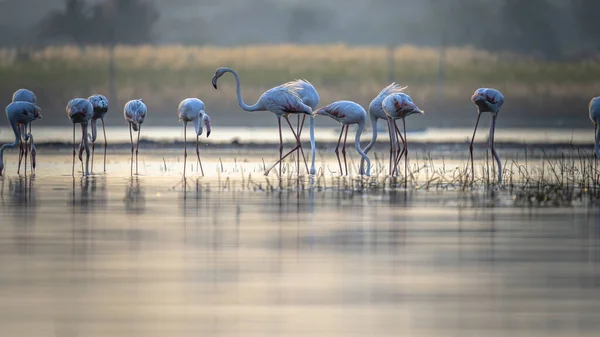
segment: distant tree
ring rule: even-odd
[[[41,21],[38,26],[39,32],[39,37],[43,40],[48,40],[63,39],[74,44],[82,45],[88,42],[89,37],[88,35],[89,31],[88,27],[89,17],[86,12],[86,7],[85,0],[65,0],[65,6],[64,11],[53,11],[47,14]]]
[[[318,8],[310,7],[303,5],[297,5],[289,10],[290,16],[287,29],[288,40],[293,43],[297,43],[302,42],[302,37],[307,33],[317,30],[321,30],[327,27],[328,22],[326,19],[326,15],[320,10]]]
[[[98,24],[94,39],[103,44],[117,43],[124,44],[141,44],[153,41],[153,26],[159,18],[159,14],[155,7],[153,2],[141,0],[105,0],[104,2],[94,5],[92,11],[92,21]]]

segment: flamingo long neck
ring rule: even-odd
[[[196,135],[199,136],[202,131],[202,115],[199,115],[194,121],[193,119],[193,124],[195,129]]]
[[[91,134],[92,135],[88,134],[89,141],[93,143],[95,143],[95,142],[97,138],[97,127],[96,122],[97,124],[97,119],[92,119],[91,122]]]
[[[364,152],[367,153],[369,152],[376,142],[378,134],[377,129],[377,124],[378,118],[373,114],[371,114],[370,117],[372,129],[372,137],[371,141],[365,148]]]
[[[228,69],[227,71],[232,73],[235,78],[236,82],[236,89],[237,99],[240,106],[243,110],[248,111],[257,111],[264,110],[261,104],[258,102],[252,105],[249,105],[244,102],[242,98],[241,91],[240,80],[238,74],[232,69]]]
[[[14,142],[12,143],[2,145],[0,149],[0,176],[2,173],[2,171],[4,167],[3,161],[3,157],[4,151],[8,148],[14,148],[20,144],[20,140],[19,130],[16,119],[10,119],[11,128],[12,128],[15,138]]]
[[[355,147],[357,151],[362,157],[366,162],[367,167],[366,171],[366,175],[370,177],[370,161],[368,157],[365,152],[361,149],[360,144],[360,138],[365,125],[365,124],[366,123],[363,122],[359,123],[355,138]]]
[[[598,126],[596,132],[595,150],[595,151],[597,158],[600,158],[600,126]]]

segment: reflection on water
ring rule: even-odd
[[[512,207],[506,192],[469,192],[373,191],[362,193],[336,189],[258,190],[223,190],[203,178],[186,180],[142,177],[114,178],[101,176],[88,179],[1,178],[0,273],[0,336],[9,336],[399,336],[594,336],[600,328],[600,249],[600,213],[596,204],[558,208]]]

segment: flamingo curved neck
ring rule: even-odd
[[[225,71],[232,73],[236,81],[236,89],[237,99],[240,106],[243,110],[248,111],[258,111],[263,110],[262,106],[257,101],[254,105],[249,105],[244,102],[242,98],[241,91],[241,86],[239,77],[236,71],[234,70],[229,68]]]
[[[19,134],[19,129],[17,123],[17,121],[13,119],[9,119],[15,138],[14,142],[12,143],[2,145],[0,149],[0,174],[1,176],[4,166],[3,161],[3,157],[4,151],[8,148],[14,148],[20,144],[21,138]]]
[[[92,135],[88,134],[89,141],[93,143],[95,143],[97,138],[97,127],[96,122],[97,124],[97,119],[93,119],[90,121],[91,127],[91,134]]]
[[[360,122],[362,123],[359,123],[355,138],[355,147],[357,151],[366,162],[367,167],[366,168],[366,175],[370,177],[370,161],[368,157],[365,152],[361,149],[360,144],[360,138],[365,125],[365,122]]]

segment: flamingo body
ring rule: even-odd
[[[342,101],[337,101],[316,110],[314,114],[319,115],[327,116],[337,121],[342,124],[342,129],[340,133],[340,137],[335,151],[338,158],[338,162],[340,166],[340,174],[344,173],[338,153],[342,135],[345,127],[347,136],[348,130],[350,124],[357,124],[358,126],[357,132],[355,138],[355,146],[357,151],[366,162],[367,164],[366,175],[370,176],[370,161],[365,152],[363,152],[360,146],[360,137],[365,126],[367,117],[367,114],[363,107],[353,101],[341,100]],[[344,160],[344,164],[347,176],[348,173],[345,148],[346,144],[346,137],[343,143],[342,152]]]
[[[407,184],[408,150],[405,118],[413,114],[425,114],[422,110],[418,108],[409,95],[401,92],[397,92],[389,95],[382,100],[382,108],[385,112],[389,123],[397,132],[399,134],[404,147],[400,155],[394,161],[394,168],[391,172],[396,172],[396,168],[401,157],[404,155],[405,165],[405,187]],[[402,119],[404,132],[404,139],[398,129],[396,123],[396,119]],[[396,132],[391,132],[392,140],[396,147],[394,148],[399,148],[399,143],[396,138]]]
[[[504,102],[504,97],[502,93],[496,89],[490,88],[478,88],[471,97],[472,102],[478,107],[478,113],[473,135],[469,149],[470,149],[470,157],[472,170],[472,179],[474,180],[473,148],[473,144],[481,113],[486,112],[490,112],[492,116],[491,124],[489,134],[489,147],[493,157],[496,161],[498,168],[498,182],[502,183],[502,166],[498,155],[494,147],[494,138],[497,115]]]
[[[12,101],[13,102],[22,101],[27,102],[34,103],[32,104],[37,104],[37,98],[35,94],[30,90],[26,89],[19,89],[13,94]]]
[[[135,152],[136,174],[138,174],[138,163],[139,143],[141,132],[141,125],[145,120],[147,112],[147,108],[144,102],[140,99],[135,99],[127,102],[124,107],[124,116],[125,120],[129,123],[130,130],[131,150],[131,172],[133,175],[133,162],[134,146],[133,139],[132,130],[138,132],[137,138],[137,142],[135,148]]]
[[[588,106],[589,110],[589,116],[591,120],[595,127],[595,155],[596,159],[600,158],[600,128],[597,126],[600,122],[600,97],[593,97]]]
[[[193,122],[196,134],[196,150],[197,158],[202,175],[204,175],[199,153],[199,146],[198,139],[203,131],[203,124],[207,130],[207,137],[209,137],[211,130],[211,125],[210,118],[205,111],[205,105],[199,98],[186,98],[179,104],[178,111],[179,120],[184,123],[184,179],[185,177],[187,154],[187,138],[186,134],[188,122]]]
[[[383,100],[390,94],[403,92],[403,90],[407,88],[406,86],[402,87],[395,83],[392,83],[380,91],[380,92],[371,102],[369,106],[369,117],[371,121],[372,133],[372,138],[369,144],[365,147],[364,151],[366,155],[375,144],[378,136],[377,123],[379,119],[387,120],[387,116],[382,106]],[[391,132],[395,132],[395,128],[388,123],[388,128],[390,144],[390,160],[389,169],[391,175],[393,150],[392,137]],[[360,172],[363,172],[364,160],[361,159],[361,163]]]
[[[304,158],[304,155],[300,141],[289,120],[288,116],[291,114],[305,114],[313,116],[312,108],[302,101],[301,94],[314,103],[316,91],[308,81],[301,80],[291,81],[270,89],[261,95],[257,102],[250,106],[244,102],[241,96],[240,82],[238,74],[231,68],[222,67],[217,69],[212,80],[213,87],[217,89],[217,80],[226,73],[232,73],[236,81],[236,91],[238,103],[243,110],[251,112],[254,111],[269,111],[277,116],[280,136],[280,144],[279,148],[280,156],[279,160],[270,168],[265,171],[266,176],[274,166],[279,164],[279,173],[281,176],[281,161],[290,154],[299,149]],[[284,117],[296,139],[296,146],[284,156],[282,152],[283,148],[283,140],[281,132],[281,117]],[[314,154],[314,125],[312,119],[310,124],[311,132],[311,147]],[[314,167],[312,167],[310,172],[314,174]],[[314,90],[314,93],[310,92]]]
[[[5,144],[0,148],[0,176],[2,175],[4,167],[3,156],[4,151],[8,148],[13,148],[21,144],[22,138],[31,139],[32,147],[32,164],[35,169],[35,153],[34,155],[35,148],[33,144],[33,138],[30,132],[27,136],[22,135],[19,125],[28,125],[34,120],[42,118],[40,107],[33,103],[22,101],[11,102],[6,108],[5,111],[15,137],[15,141],[13,143]]]

